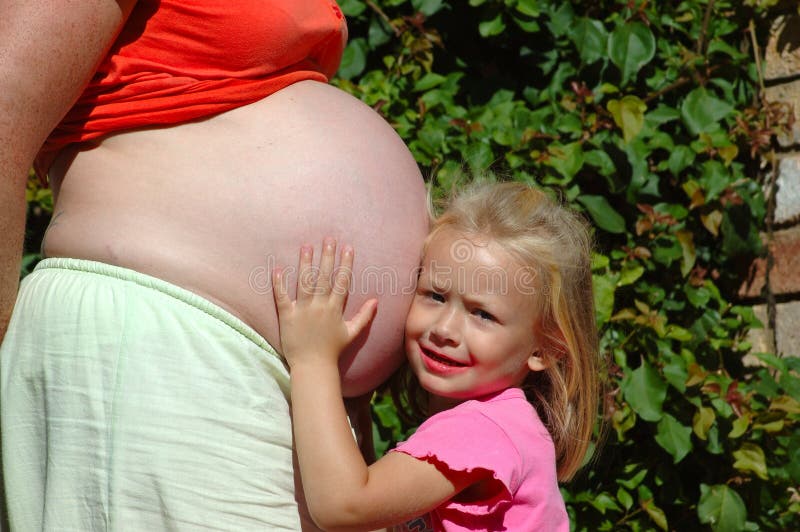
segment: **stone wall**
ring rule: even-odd
[[[745,300],[753,303],[757,314],[766,327],[762,330],[751,331],[754,352],[773,352],[783,355],[800,355],[800,16],[796,9],[776,18],[772,25],[767,46],[762,55],[767,101],[784,101],[793,106],[795,121],[792,133],[779,138],[777,173],[772,191],[767,184],[766,194],[774,194],[774,203],[770,213],[772,230],[764,236],[768,251],[767,257],[759,260],[753,265],[751,277],[739,293]]]

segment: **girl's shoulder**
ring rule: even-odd
[[[467,451],[471,454],[478,454],[484,450],[493,453],[501,453],[516,462],[527,463],[531,457],[550,458],[555,456],[554,444],[548,431],[533,407],[526,399],[523,391],[517,388],[511,388],[498,393],[466,401],[450,409],[437,413],[426,420],[407,441],[400,444],[399,448],[408,450],[415,447],[419,452],[433,447],[454,445]]]
[[[436,423],[446,419],[460,419],[467,423],[474,422],[476,417],[486,418],[497,426],[502,432],[512,433],[518,436],[523,436],[523,440],[543,438],[548,441],[553,442],[549,432],[534,408],[528,401],[523,391],[518,388],[509,388],[497,393],[466,401],[448,410],[440,412],[428,419],[425,423]]]

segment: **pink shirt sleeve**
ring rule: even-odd
[[[407,441],[399,443],[394,450],[435,464],[444,471],[467,472],[482,469],[489,470],[502,488],[490,499],[471,501],[467,504],[453,500],[445,505],[448,510],[454,510],[476,515],[486,515],[496,511],[504,504],[510,503],[519,486],[521,469],[519,452],[505,431],[483,413],[475,410],[458,408],[439,413],[424,422]]]

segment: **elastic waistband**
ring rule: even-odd
[[[166,281],[126,268],[95,261],[83,259],[57,257],[44,259],[35,267],[34,272],[38,272],[49,269],[69,270],[100,275],[134,283],[145,288],[153,289],[198,309],[212,317],[222,322],[277,359],[283,364],[283,359],[267,341],[252,328],[231,313],[199,295]]]

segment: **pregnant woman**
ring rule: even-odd
[[[379,297],[380,312],[368,332],[342,359],[343,393],[351,398],[369,392],[400,364],[402,327],[427,226],[424,186],[414,159],[390,126],[367,106],[325,82],[336,72],[346,38],[345,20],[334,0],[25,0],[0,3],[0,266],[0,331],[11,317],[0,352],[3,474],[9,518],[13,530],[69,529],[74,530],[300,530],[303,505],[293,469],[287,371],[282,358],[269,278],[271,267],[295,263],[297,245],[331,235],[358,248],[349,310],[370,298]],[[34,160],[38,173],[48,175],[55,197],[54,215],[43,242],[44,262],[16,288],[24,226],[26,174]]]

